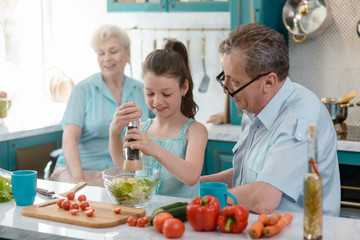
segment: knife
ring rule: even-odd
[[[38,188],[37,190],[40,194],[47,193],[44,195],[48,194],[49,197],[53,198],[52,200],[38,204],[35,206],[42,207],[46,206],[51,205],[57,202],[59,198],[66,198],[67,193],[72,192],[76,193],[75,192],[80,189],[86,185],[86,182],[80,182],[73,187],[73,188],[66,192],[62,193],[58,195],[53,191],[51,191],[44,189]]]
[[[50,190],[39,188],[37,188],[37,193],[38,193],[45,196],[49,197],[53,199],[57,198],[61,199],[62,198],[66,198],[60,195],[54,193],[56,192]]]

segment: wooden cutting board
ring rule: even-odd
[[[88,201],[89,205],[95,209],[93,216],[89,217],[85,215],[85,211],[80,209],[76,215],[72,215],[70,211],[59,208],[57,204],[55,203],[49,205],[41,206],[34,205],[28,206],[23,208],[21,212],[24,216],[43,219],[77,225],[88,227],[97,228],[104,228],[111,227],[125,223],[126,223],[129,216],[143,217],[147,213],[144,209],[129,207],[118,205],[104,203],[100,202]],[[113,209],[121,206],[121,214],[114,214]]]

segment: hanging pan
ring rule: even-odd
[[[326,30],[329,26],[331,21],[331,13],[329,4],[329,0],[287,0],[283,8],[282,18],[284,24],[288,31],[292,34],[292,38],[295,42],[300,43],[305,41],[309,37],[314,37],[320,34]]]

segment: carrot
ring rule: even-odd
[[[264,225],[266,221],[267,223],[268,216],[265,214],[260,214],[258,218],[258,221],[260,221],[264,223]]]
[[[274,235],[278,233],[287,225],[292,221],[293,217],[291,214],[287,213],[285,213],[276,224],[272,226],[268,226],[264,228],[262,233],[263,233],[264,236],[269,237]]]
[[[249,228],[248,233],[252,239],[255,239],[260,237],[264,228],[264,225],[262,221],[259,220],[257,221]]]
[[[259,217],[258,221],[262,221],[263,222],[265,226],[274,225],[275,225],[280,218],[281,218],[281,214],[279,213],[274,213],[273,215],[269,216],[265,214],[261,214]]]

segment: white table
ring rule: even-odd
[[[45,239],[49,240],[54,239],[133,239],[145,240],[149,239],[166,239],[165,236],[159,233],[152,227],[138,228],[140,227],[131,227],[125,224],[109,228],[91,228],[28,217],[22,216],[21,213],[22,207],[17,207],[13,200],[9,202],[0,203],[0,238],[21,239]],[[342,239],[360,239],[360,220],[335,217],[323,216],[323,239],[329,240]],[[240,234],[226,234],[219,231],[207,232],[197,232],[192,229],[190,225],[186,222],[185,224],[186,228],[185,232],[181,239],[204,239],[208,240],[221,238],[222,239],[250,239],[246,231]],[[296,213],[292,212],[294,218],[291,224],[284,229],[277,235],[269,239],[303,239],[302,235],[303,233],[302,225],[303,217],[302,213]],[[89,200],[111,203],[104,188],[86,186],[75,194],[84,193]],[[164,205],[179,201],[188,201],[191,199],[186,199],[162,196],[156,195],[146,209],[147,215],[150,215],[154,209]],[[65,192],[75,185],[74,184],[62,183],[42,180],[38,180],[38,187],[51,189],[58,193]],[[35,204],[49,200],[46,196],[36,195]],[[248,227],[255,222],[258,217],[256,214],[250,214]]]

